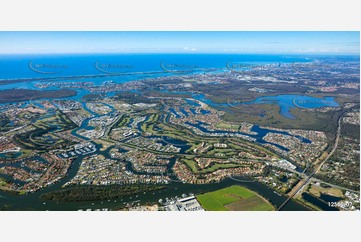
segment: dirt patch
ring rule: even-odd
[[[254,196],[246,199],[241,199],[238,201],[237,201],[224,206],[232,211],[251,211],[255,210],[255,208],[265,205],[265,201],[261,198],[258,196]]]

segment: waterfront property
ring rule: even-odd
[[[169,204],[165,206],[165,210],[168,211],[204,211],[204,210],[201,206],[197,200],[195,196],[189,196],[191,197],[186,197],[178,200],[169,202]]]

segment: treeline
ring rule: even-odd
[[[0,131],[3,132],[10,130],[10,127],[8,126],[10,123],[10,119],[5,115],[0,113]]]
[[[62,131],[66,130],[70,130],[76,128],[77,126],[76,124],[63,113],[61,111],[57,111],[56,114],[57,117],[60,123],[59,124],[60,127],[61,125]]]
[[[126,114],[125,114],[113,125],[112,129],[115,128],[120,128],[124,126],[128,123],[129,119],[129,116]]]
[[[152,185],[128,185],[124,186],[116,185],[110,186],[82,186],[63,189],[57,191],[46,193],[41,195],[40,198],[46,200],[51,200],[65,202],[95,201],[100,200],[104,200],[115,199],[132,195],[140,193],[145,192],[164,189],[166,186]]]
[[[35,125],[36,129],[27,132],[15,134],[13,138],[14,142],[24,148],[28,149],[45,150],[51,146],[51,144],[49,143],[45,143],[41,144],[35,143],[29,138],[32,137],[32,139],[40,138],[44,135],[54,131],[56,130],[56,127],[52,126],[53,127],[47,126],[48,129],[40,128],[36,126]]]
[[[132,104],[137,103],[156,103],[155,100],[151,99],[149,99],[146,97],[142,95],[136,93],[126,92],[122,92],[117,94],[113,97],[115,100],[121,100],[128,103]]]
[[[316,178],[329,183],[341,186],[354,190],[360,190],[360,184],[356,182],[355,181],[353,185],[349,184],[348,179],[341,180],[343,179],[340,178],[330,177],[326,175],[320,174],[316,174],[315,177]],[[356,176],[357,178],[357,175]]]
[[[360,140],[360,125],[348,124],[350,123],[346,123],[342,124],[341,134],[344,136],[346,136],[355,139]]]
[[[10,89],[8,90],[0,90],[0,103],[15,102],[25,101],[32,100],[49,98],[52,99],[59,98],[76,96],[77,92],[77,91],[71,89],[49,90],[40,91],[36,90],[24,89]]]

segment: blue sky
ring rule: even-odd
[[[0,53],[116,53],[141,53],[145,52],[152,53],[214,53],[218,52],[223,53],[318,53],[359,54],[360,48],[360,36],[359,32],[336,31],[334,32],[318,31],[314,32],[290,31],[283,31],[279,32],[273,31],[208,32],[197,31],[193,32],[159,32],[150,31],[148,32],[0,32]]]

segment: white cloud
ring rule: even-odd
[[[197,49],[196,48],[184,47],[183,50],[188,51],[196,51]]]

